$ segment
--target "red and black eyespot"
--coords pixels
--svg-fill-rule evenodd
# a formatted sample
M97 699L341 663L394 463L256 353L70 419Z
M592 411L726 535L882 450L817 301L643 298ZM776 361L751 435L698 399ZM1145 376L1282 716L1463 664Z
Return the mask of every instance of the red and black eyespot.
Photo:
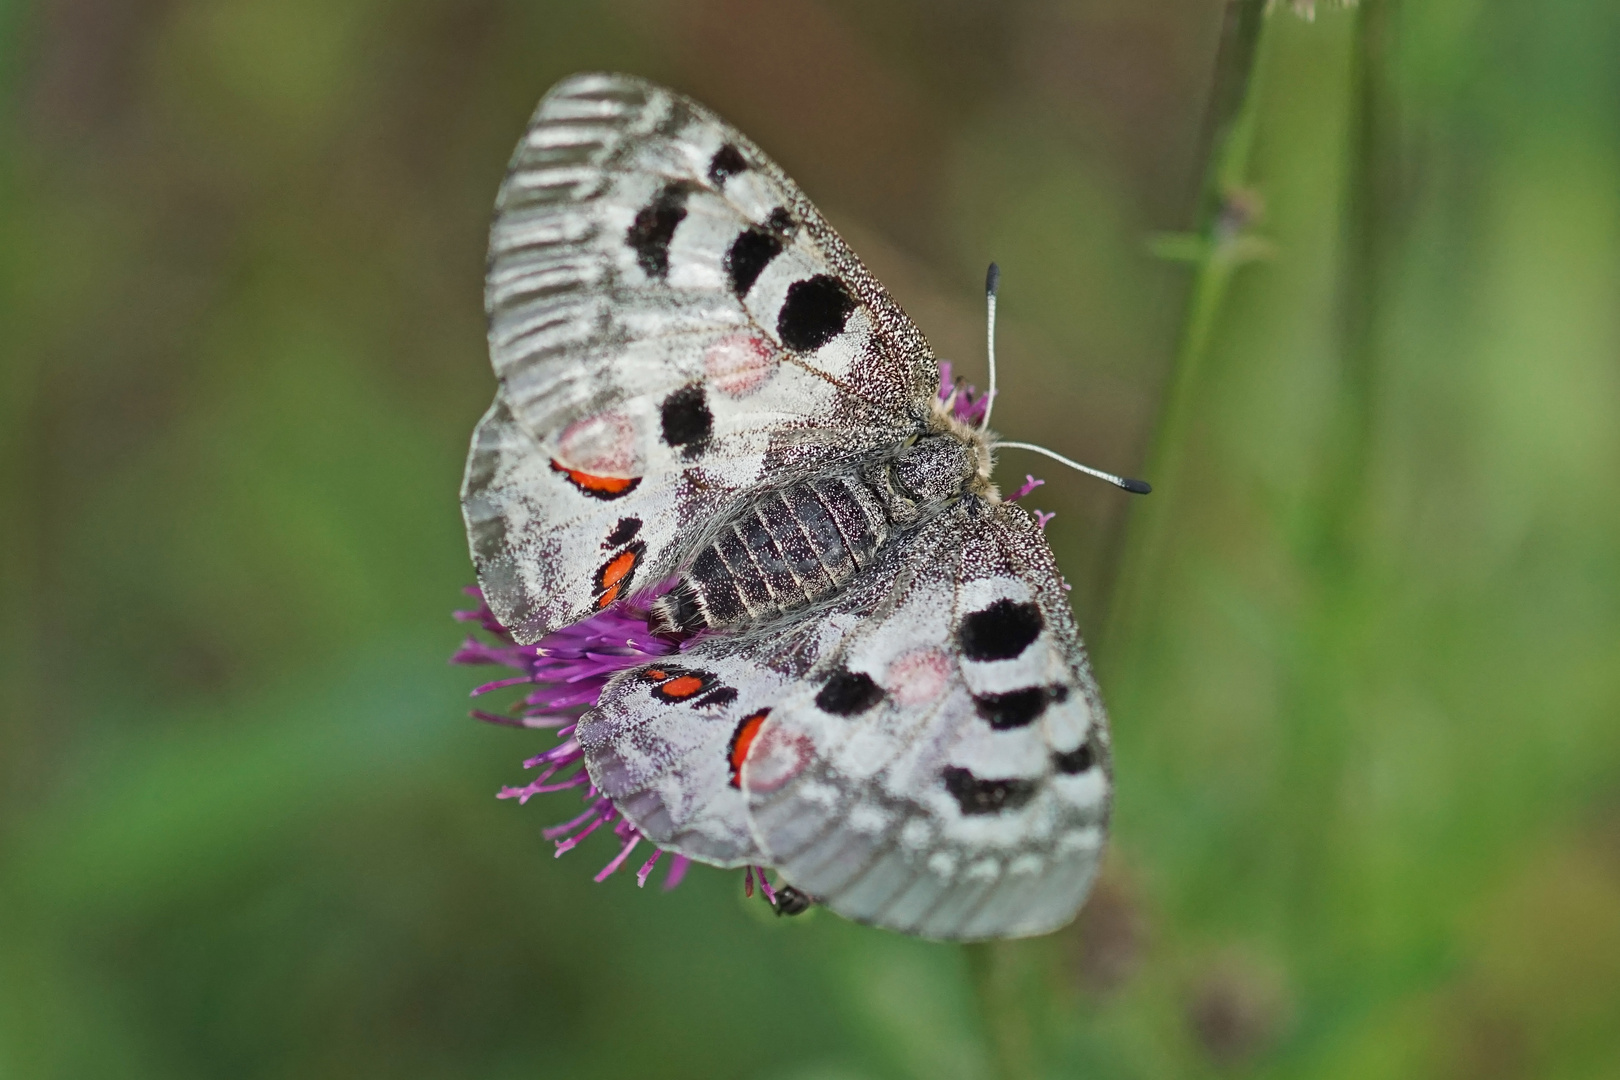
M567 467L554 460L550 463L552 470L565 476L569 483L582 493L590 497L603 500L613 500L624 496L635 490L641 481L640 477L627 478L598 476Z
M635 541L613 556L598 569L594 583L597 608L604 608L629 593L634 573L645 550L645 544L640 541Z
M745 717L740 721L731 738L727 752L730 775L730 785L735 788L740 788L740 771L757 736L761 727L771 710L767 707Z
M652 684L652 695L667 703L690 703L694 708L728 704L737 698L738 692L733 688L720 685L719 677L715 673L670 665L661 665L645 669L640 674L641 679Z

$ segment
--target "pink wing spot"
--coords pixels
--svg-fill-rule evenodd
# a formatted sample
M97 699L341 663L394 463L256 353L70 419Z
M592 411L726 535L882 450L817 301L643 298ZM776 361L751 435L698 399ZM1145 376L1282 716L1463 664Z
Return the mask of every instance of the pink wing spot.
M778 359L774 349L759 337L747 334L733 334L716 342L707 349L704 358L705 369L710 384L731 397L744 397L757 391L774 373L778 364Z
M749 791L770 792L780 788L800 773L814 756L814 748L809 738L801 733L785 730L782 724L767 719L758 730L746 753L741 778L743 788Z
M953 666L950 656L937 649L919 649L904 654L892 661L888 667L885 680L888 691L895 701L903 706L925 705L937 700L947 690Z
M579 420L565 428L558 439L557 460L567 468L599 476L629 477L638 475L637 433L634 423L625 415L609 412Z

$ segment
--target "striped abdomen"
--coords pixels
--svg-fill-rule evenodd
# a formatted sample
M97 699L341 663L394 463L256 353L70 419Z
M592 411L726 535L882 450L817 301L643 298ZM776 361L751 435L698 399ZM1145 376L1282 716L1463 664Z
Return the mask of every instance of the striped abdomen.
M816 478L754 500L712 542L699 551L680 583L652 606L648 625L656 632L688 631L729 626L775 615L812 602L837 590L871 559L888 534L888 519L878 498L857 475Z

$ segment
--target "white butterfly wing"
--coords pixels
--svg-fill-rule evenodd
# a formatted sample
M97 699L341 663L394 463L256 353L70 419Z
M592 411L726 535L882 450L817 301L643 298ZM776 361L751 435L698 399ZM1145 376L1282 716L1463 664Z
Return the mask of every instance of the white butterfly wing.
M677 851L712 858L727 837L732 862L761 862L846 917L935 938L966 939L1036 934L1071 919L1091 884L1105 837L1111 793L1107 725L1049 548L1026 514L1015 507L970 500L888 549L834 603L761 635L703 640L681 656L682 665L711 677L724 698L698 724L690 709L656 698L641 668L622 676L579 725L592 776L653 839L676 838ZM733 840L745 830L755 843L747 850Z
M490 607L520 641L531 642L667 575L703 523L743 494L903 440L916 429L938 384L937 363L921 334L785 174L745 137L694 102L644 81L623 75L578 75L557 85L541 103L514 156L497 200L486 285L490 349L501 391L475 436L462 493L473 555Z
M575 729L593 782L643 834L663 848L719 866L758 864L764 861L747 822L747 801L740 787L739 732L748 730L750 717L760 717L792 687L790 678L736 649L714 647L724 639L714 639L708 648L699 647L665 661L645 665L616 676Z
M1006 504L946 517L929 528L897 559L887 600L840 639L802 685L771 712L742 771L752 827L767 860L791 882L846 917L932 938L972 939L1040 934L1069 922L1090 887L1105 839L1111 792L1107 723L1049 549L1025 512Z

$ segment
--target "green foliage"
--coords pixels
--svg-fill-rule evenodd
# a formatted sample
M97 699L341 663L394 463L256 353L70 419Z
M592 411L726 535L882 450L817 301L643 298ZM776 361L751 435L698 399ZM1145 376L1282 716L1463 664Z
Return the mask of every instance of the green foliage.
M1376 1L1266 19L1236 151L1220 162L1221 233L1188 194L1220 14L1216 4L645 3L57 3L0 6L0 1066L0 1077L781 1075L785 1080L1018 1076L1599 1077L1620 1061L1620 321L1620 16L1611 5ZM982 264L1003 265L1003 430L1154 481L1148 501L1058 475L1039 491L1114 713L1118 802L1110 865L1077 925L1050 938L968 950L901 939L824 915L777 921L729 875L697 868L675 893L592 881L606 842L553 861L538 829L572 813L566 797L519 808L491 797L543 740L461 719L475 674L445 666L468 566L454 497L467 437L492 389L482 342L480 279L490 198L525 114L556 77L593 66L635 70L694 92L752 132L820 201L949 357L978 370Z

